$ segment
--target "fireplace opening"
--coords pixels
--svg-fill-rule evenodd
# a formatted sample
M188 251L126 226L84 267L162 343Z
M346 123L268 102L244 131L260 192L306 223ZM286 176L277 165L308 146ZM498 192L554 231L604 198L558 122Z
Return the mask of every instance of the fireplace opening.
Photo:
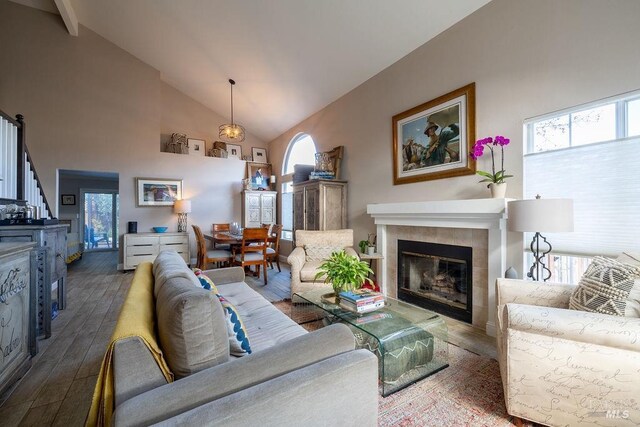
M468 247L433 243L398 240L398 299L403 300L422 307L468 323L472 323L472 248Z

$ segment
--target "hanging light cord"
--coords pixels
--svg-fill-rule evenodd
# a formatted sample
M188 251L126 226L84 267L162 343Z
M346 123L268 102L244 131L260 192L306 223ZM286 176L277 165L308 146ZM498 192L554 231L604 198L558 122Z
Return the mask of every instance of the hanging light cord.
M232 127L234 125L233 108L233 86L235 85L235 81L233 79L229 79L229 83L231 84L231 123Z

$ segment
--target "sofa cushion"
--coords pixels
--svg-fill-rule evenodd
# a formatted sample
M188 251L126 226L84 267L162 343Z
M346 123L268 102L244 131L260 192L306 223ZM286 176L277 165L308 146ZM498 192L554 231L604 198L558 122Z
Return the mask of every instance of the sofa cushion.
M163 287L167 280L172 278L181 277L190 280L194 286L200 286L200 282L189 268L182 257L177 252L170 250L164 250L166 251L161 251L154 261L153 265L154 287L154 295L157 299L159 290Z
M159 289L156 301L156 313L158 325L158 336L168 364L177 378L182 378L209 367L228 361L229 357L229 342L225 316L223 308L217 297L211 292L202 288L199 284L195 287L193 280L183 277L174 277L166 280L165 284ZM195 281L195 274L191 273Z
M622 263L603 257L595 257L582 277L576 289L571 296L569 305L570 309L613 315L631 317L640 317L640 267Z
M345 248L334 245L326 245L308 244L304 246L307 262L312 261L321 261L325 260L329 258L333 252L340 252Z
M217 295L219 292L217 288L211 278L204 274L202 270L198 268L194 268L193 271L203 289L208 290L212 292Z
M319 267L322 263L322 261L307 261L302 267L300 271L300 280L303 282L312 282L317 280L320 283L324 282L326 275L321 276L317 279L315 278Z
M246 328L236 308L221 295L219 293L217 296L219 300L226 312L227 328L229 335L230 354L239 357L252 353L248 335Z
M243 321L250 339L251 348L254 353L282 343L298 336L306 334L306 330L293 321L262 296L252 289L245 282L237 282L217 286L220 292L230 303L235 306Z

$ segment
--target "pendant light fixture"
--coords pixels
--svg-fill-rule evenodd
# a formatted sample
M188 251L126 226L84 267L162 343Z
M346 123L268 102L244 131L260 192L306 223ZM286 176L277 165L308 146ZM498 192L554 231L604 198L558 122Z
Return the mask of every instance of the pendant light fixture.
M234 123L233 108L233 86L235 85L235 81L232 79L228 79L231 86L231 124L224 124L219 127L219 137L225 142L241 142L245 140L245 131L244 127L238 124Z

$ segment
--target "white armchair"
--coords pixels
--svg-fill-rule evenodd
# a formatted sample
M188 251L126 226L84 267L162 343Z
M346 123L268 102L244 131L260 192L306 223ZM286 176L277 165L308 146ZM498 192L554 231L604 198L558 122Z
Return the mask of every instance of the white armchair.
M503 279L496 282L497 312L497 348L507 410L510 415L552 426L578 425L609 426L640 426L640 319L569 310L569 299L575 287L570 285Z
M358 257L357 253L353 248L353 230L349 229L344 229L340 230L317 231L301 230L296 230L295 235L295 244L296 246L289 256L288 261L291 267L291 296L293 299L293 294L319 288L326 288L328 293L332 291L331 285L324 283L323 279L315 279L317 269L323 261L322 259L308 259L307 255L305 251L305 246L311 246L329 248L336 250L344 249L346 253Z

